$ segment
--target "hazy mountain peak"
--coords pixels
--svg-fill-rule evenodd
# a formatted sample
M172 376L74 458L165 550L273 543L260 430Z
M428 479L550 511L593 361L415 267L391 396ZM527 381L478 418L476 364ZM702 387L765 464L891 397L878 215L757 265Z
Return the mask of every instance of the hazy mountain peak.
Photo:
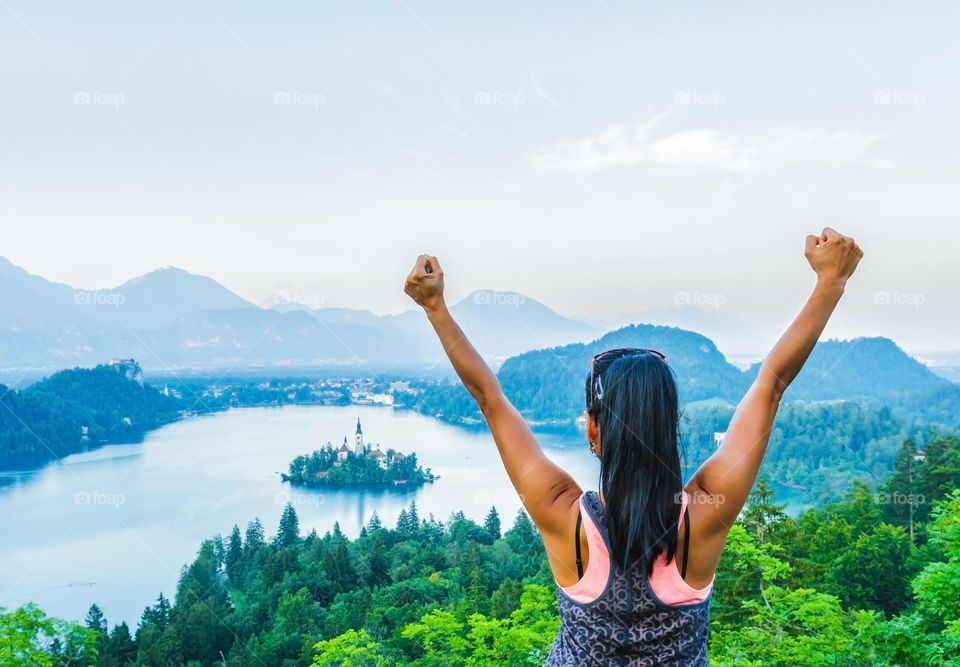
M454 307L468 306L472 304L481 306L492 305L510 306L517 307L528 305L546 308L543 304L520 293L511 291L503 291L482 289L474 291L456 303Z

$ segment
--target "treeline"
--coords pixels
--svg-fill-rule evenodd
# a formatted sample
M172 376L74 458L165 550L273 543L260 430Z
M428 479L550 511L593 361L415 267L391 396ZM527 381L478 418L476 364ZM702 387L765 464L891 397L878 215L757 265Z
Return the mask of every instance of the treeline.
M505 394L528 420L572 423L584 410L586 382L593 356L602 350L625 347L653 347L664 353L676 377L681 404L714 399L736 404L759 373L759 363L742 372L726 360L710 339L693 332L671 327L647 325L632 325L607 334L591 344L576 344L527 352L507 359L496 374ZM859 338L848 341L826 341L817 344L804 367L785 394L785 402L848 400L876 407L902 408L901 415L921 426L960 427L960 387L938 376L885 338ZM457 383L438 383L413 404L424 413L434 415L441 412L451 422L482 417L466 391Z
M316 404L346 405L350 403L350 391L344 387L328 388L318 394L306 379L249 379L229 381L196 379L171 381L161 390L143 382L139 366L134 362L109 365L101 365L91 369L77 368L60 371L18 392L0 384L0 469L25 469L39 466L46 462L108 443L139 442L148 431L191 414L211 413L235 407L263 405Z
M901 443L909 437L921 446L934 435L935 431L921 431L886 408L874 409L860 403L845 402L808 404L794 402L782 405L776 416L767 451L762 466L762 472L779 483L789 485L802 494L806 501L814 505L839 500L855 480L874 488L890 474ZM691 405L686 408L681 419L681 434L685 450L685 464L694 469L716 450L715 433L726 432L735 408Z
M809 503L815 505L840 500L853 481L858 480L872 487L880 483L890 474L900 444L909 437L922 447L935 431L920 427L904 416L902 410L871 406L864 402L837 401L816 403L790 402L780 406L761 471L778 483L789 485ZM682 407L680 430L686 469L694 470L716 450L715 433L726 432L736 407L721 401L702 401ZM455 397L454 403L431 403L428 412L447 416L461 413L468 403L476 411L476 403L461 385L440 389L426 387L418 397L405 396L407 407L424 396L435 402L440 394ZM482 415L477 410L475 419L482 420Z
M960 387L936 375L886 338L860 338L848 341L827 341L817 344L805 366L787 392L778 414L763 469L772 479L797 491L810 504L839 500L854 480L873 486L887 477L900 442L910 436L921 446L932 431L960 428ZM685 465L693 470L715 451L714 433L726 431L735 406L758 373L759 363L743 373L727 362L709 339L693 332L670 327L632 325L610 333L588 345L576 344L529 352L507 359L496 374L505 394L531 424L570 424L584 412L585 383L594 353L618 347L655 347L666 355L676 376L684 415L680 428L686 447ZM417 394L395 395L395 403L459 425L483 427L483 418L474 400L459 382L417 383Z
M180 406L175 400L131 377L140 371L135 365L102 365L92 369L73 369L61 371L18 392L0 385L0 401L5 409L0 409L0 468L27 468L107 442L137 442L148 431L178 418Z
M504 534L494 508L481 526L456 512L444 523L420 516L413 503L390 530L374 515L356 540L348 540L339 529L301 538L295 508L287 506L275 536L268 540L259 521L203 543L196 560L182 572L173 605L163 596L144 612L134 637L123 623L109 629L98 608L91 608L85 627L49 628L58 646L44 649L22 644L45 619L31 607L0 616L0 655L14 655L14 664L93 665L177 666L286 667L436 665L542 664L559 628L555 586L538 532L522 510ZM739 521L732 527L717 574L711 606L711 665L783 666L872 665L958 665L960 642L960 437L939 435L927 444L922 459L911 441L902 443L893 474L875 493L856 483L843 500L791 519L772 499L770 487L761 479ZM4 647L21 640L20 652L3 654Z

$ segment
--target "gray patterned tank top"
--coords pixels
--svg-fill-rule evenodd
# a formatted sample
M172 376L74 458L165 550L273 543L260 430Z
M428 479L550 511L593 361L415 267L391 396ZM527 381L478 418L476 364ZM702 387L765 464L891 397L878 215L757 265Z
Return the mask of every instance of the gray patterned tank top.
M604 591L593 601L579 603L557 585L561 626L546 662L546 667L567 666L622 666L641 667L666 665L706 667L710 595L700 602L680 605L666 604L657 597L638 561L625 571L610 559L609 574ZM607 554L590 554L609 558L610 544L604 521L605 509L594 491L587 491L583 497L583 505L601 535L606 546Z

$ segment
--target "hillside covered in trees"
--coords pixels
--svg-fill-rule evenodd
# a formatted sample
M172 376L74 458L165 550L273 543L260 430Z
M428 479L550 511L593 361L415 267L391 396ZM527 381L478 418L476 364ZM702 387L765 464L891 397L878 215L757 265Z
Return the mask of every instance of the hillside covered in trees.
M318 393L307 380L316 382L316 378L206 378L180 379L172 377L162 390L144 382L140 366L133 360L120 360L90 369L78 368L62 370L19 391L0 384L0 418L0 469L30 469L55 459L110 443L138 442L149 431L188 415L215 412L243 406L299 404L350 404L350 391L344 387L328 388Z
M936 431L960 428L960 387L936 375L903 352L888 338L862 338L818 343L804 368L784 396L762 469L777 485L787 485L812 504L839 500L855 479L874 487L889 474L901 442L909 436L921 447ZM726 431L736 405L758 373L759 364L743 372L727 362L711 341L700 334L672 327L635 324L610 333L593 342L533 351L506 360L497 375L505 394L531 423L572 424L584 411L584 387L593 355L603 350L620 347L648 347L663 351L676 375L682 405L681 432L688 471L694 469L715 451L714 434ZM418 394L396 395L397 403L455 424L483 427L483 419L473 399L459 382L421 384Z
M110 628L99 607L92 606L83 628L48 618L34 606L0 613L0 653L13 665L304 667L541 664L559 629L555 587L539 535L522 509L506 533L494 508L481 526L456 512L445 522L421 517L413 503L390 529L374 514L357 539L349 540L338 529L302 537L294 507L287 506L275 535L268 538L259 520L202 543L196 560L183 569L173 602L162 595L145 610L134 633L125 623ZM922 460L910 440L902 442L894 472L875 494L859 483L849 488L843 500L791 519L771 499L770 489L761 478L740 520L732 527L716 578L711 607L710 659L713 665L783 666L872 665L959 665L960 631L960 437L940 436L928 443Z
M603 350L625 347L653 348L665 353L677 379L680 402L686 404L713 399L735 404L743 395L759 371L759 363L742 372L727 361L710 339L697 333L673 327L639 324L615 330L588 344L576 344L530 351L506 360L496 374L504 392L526 418L535 422L571 423L584 411L585 385L593 356ZM875 407L904 408L902 415L921 424L953 428L960 426L960 387L937 375L885 338L859 338L847 341L818 342L804 367L785 394L784 401L853 401ZM482 418L472 399L459 383L452 382L431 388L406 404L430 415L442 414L443 419L454 423ZM922 407L932 399L939 406L929 412ZM953 411L945 410L942 402L950 400Z
M149 430L178 418L180 406L174 399L143 383L140 369L136 362L130 360L89 369L72 369L61 371L18 392L0 385L0 401L5 409L0 409L0 468L30 467L106 442L136 442Z

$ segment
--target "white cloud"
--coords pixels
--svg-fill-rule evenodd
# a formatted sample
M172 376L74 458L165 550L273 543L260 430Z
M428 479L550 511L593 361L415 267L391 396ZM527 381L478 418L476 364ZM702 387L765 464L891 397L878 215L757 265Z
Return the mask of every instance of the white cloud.
M613 126L596 135L574 142L558 143L531 156L530 162L538 168L567 171L597 171L616 167L648 164L726 172L752 172L763 171L786 165L806 163L832 166L855 164L885 169L893 164L869 154L874 145L883 137L882 133L850 129L830 131L823 128L779 127L765 130L750 136L719 129L707 128L683 130L666 133L656 131L668 114L661 114L631 130L621 126Z

